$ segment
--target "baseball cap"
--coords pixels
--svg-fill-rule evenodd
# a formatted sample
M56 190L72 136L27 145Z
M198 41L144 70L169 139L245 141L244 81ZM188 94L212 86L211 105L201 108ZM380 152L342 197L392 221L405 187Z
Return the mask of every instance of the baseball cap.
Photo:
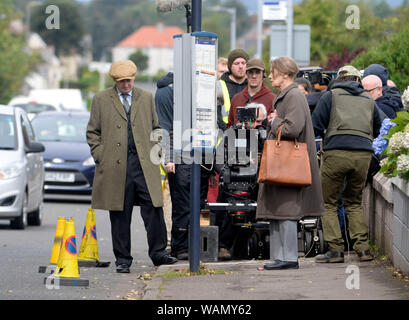
M361 74L360 71L351 65L346 65L348 66L344 66L339 69L337 74L337 78L339 78L341 73L342 73L341 77L350 76L355 76L361 78Z
M246 71L250 70L251 69L258 69L264 71L265 71L265 66L262 60L257 58L253 58L248 61L246 67Z

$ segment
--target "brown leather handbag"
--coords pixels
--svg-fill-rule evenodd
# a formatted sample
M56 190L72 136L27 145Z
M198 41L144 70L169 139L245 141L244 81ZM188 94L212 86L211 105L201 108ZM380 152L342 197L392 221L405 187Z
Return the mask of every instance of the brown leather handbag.
M295 139L292 141L281 140L281 132L284 125L282 125L278 128L276 140L272 139L267 139L264 144L260 165L258 180L258 182L270 185L276 185L292 187L303 187L311 185L312 183L310 164L307 147L307 143L300 143Z

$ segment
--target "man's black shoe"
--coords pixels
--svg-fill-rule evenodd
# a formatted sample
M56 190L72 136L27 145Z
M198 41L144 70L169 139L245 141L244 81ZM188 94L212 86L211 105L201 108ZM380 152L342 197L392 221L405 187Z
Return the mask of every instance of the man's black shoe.
M292 269L298 269L299 267L298 261L296 262L284 261L278 260L274 260L274 262L272 263L268 263L264 264L264 269L269 270L273 270Z
M357 252L357 254L361 262L365 261L369 261L373 260L373 256L371 254L369 250L367 250L363 251Z
M178 261L178 259L174 257L168 255L164 255L158 260L153 262L155 266L165 265L172 264Z
M189 256L188 252L182 252L184 253L180 253L176 255L177 260L188 260L188 256Z
M330 250L323 254L317 255L315 258L315 262L320 263L343 263L344 261L344 252L338 251L330 251Z
M116 271L118 273L130 273L130 269L128 265L126 264L121 264L117 266Z

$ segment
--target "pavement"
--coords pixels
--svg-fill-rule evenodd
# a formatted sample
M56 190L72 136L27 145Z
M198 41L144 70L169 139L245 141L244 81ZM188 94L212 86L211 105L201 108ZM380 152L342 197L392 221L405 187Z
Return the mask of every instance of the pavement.
M190 270L188 261L180 261L173 265L165 265L159 266L154 275L145 288L143 300L270 300L409 300L409 279L395 277L394 269L387 262L376 260L368 262L361 262L354 252L345 256L345 262L340 264L329 264L315 263L314 258L306 258L302 257L298 260L301 268L289 270L258 270L267 261L259 260L249 260L203 263L202 267L207 270L207 274L199 275L190 275L186 273Z

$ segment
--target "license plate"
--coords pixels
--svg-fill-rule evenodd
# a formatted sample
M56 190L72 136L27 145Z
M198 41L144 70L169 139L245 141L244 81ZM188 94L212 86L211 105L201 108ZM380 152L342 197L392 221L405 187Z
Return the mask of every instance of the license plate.
M53 172L46 172L45 175L45 180L51 182L74 182L75 180L75 174L73 173L54 172Z

